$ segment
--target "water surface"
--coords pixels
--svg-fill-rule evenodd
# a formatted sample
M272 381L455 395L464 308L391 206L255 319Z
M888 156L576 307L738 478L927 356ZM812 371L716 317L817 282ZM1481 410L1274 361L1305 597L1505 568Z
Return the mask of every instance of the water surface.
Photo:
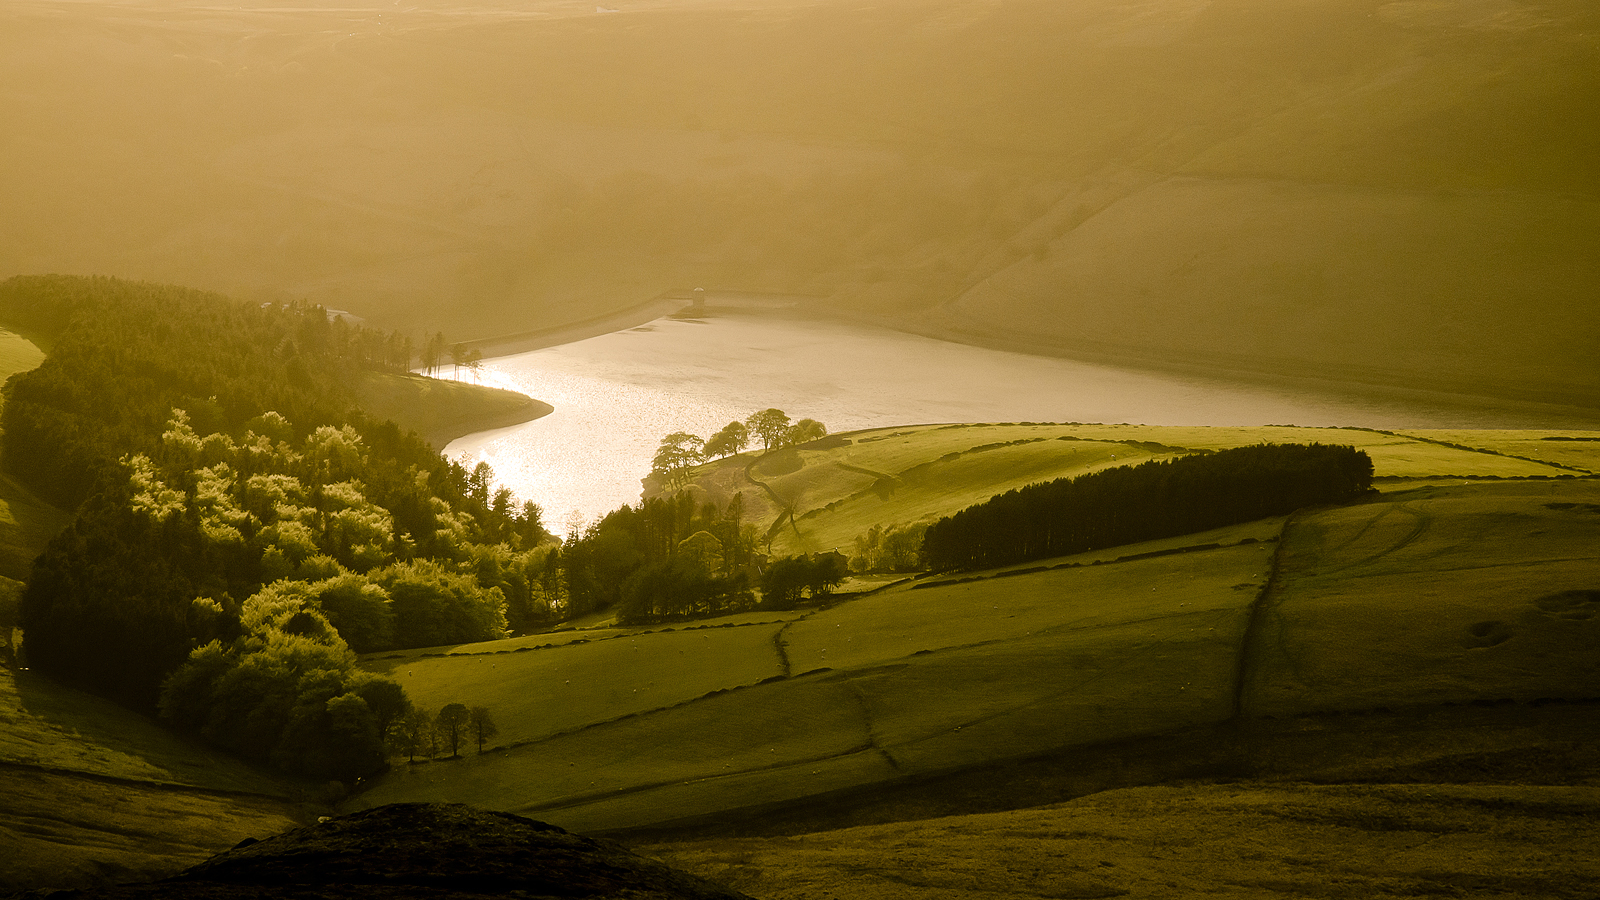
M487 460L501 484L544 508L546 525L554 530L595 518L625 503L636 503L661 436L679 430L707 437L729 422L770 406L823 422L833 432L894 425L961 422L1080 422L1164 425L1359 425L1369 427L1533 427L1539 424L1513 409L1330 394L1314 395L1236 382L1116 368L958 344L852 323L794 316L732 313L698 318L669 317L630 330L485 361L481 380L552 403L555 412L530 423L463 437L446 447L447 455L470 466Z

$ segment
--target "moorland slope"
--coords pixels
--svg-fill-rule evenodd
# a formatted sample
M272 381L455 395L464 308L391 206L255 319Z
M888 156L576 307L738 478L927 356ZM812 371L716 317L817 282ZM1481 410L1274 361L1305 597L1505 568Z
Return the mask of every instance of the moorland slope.
M557 0L197 4L144 0L14 0L0 14L0 115L27 127L8 130L0 157L18 177L0 182L0 272L112 272L272 300L304 298L410 328L443 326L453 340L525 332L638 308L669 289L780 293L810 305L961 339L1154 364L1363 380L1596 405L1600 378L1590 358L1600 324L1591 296L1600 259L1600 12L1583 0L1307 0L920 2L869 6L830 0L647 2L609 9Z

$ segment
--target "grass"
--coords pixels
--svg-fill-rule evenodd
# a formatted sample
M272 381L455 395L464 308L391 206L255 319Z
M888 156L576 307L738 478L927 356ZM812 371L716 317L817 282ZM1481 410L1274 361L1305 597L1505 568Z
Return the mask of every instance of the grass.
M865 826L778 838L726 838L642 847L671 864L769 900L856 896L880 898L1034 897L1271 898L1386 897L1459 894L1546 897L1584 896L1600 876L1588 829L1600 808L1600 790L1592 786L1442 785L1181 784L1118 789L1039 808Z
M165 876L207 858L247 837L264 837L308 822L326 808L312 786L287 781L179 737L150 720L110 702L63 687L9 663L0 666L0 823L0 891L77 886Z
M518 657L571 657L572 685L544 680L541 699L527 701L528 683L499 675L484 696L500 697L514 716L496 710L500 724L543 716L522 731L548 733L572 728L562 709L579 709L593 725L459 761L404 767L359 798L362 806L407 799L455 797L517 810L572 828L612 828L711 813L867 785L916 772L933 772L1088 740L1145 733L1178 721L1213 721L1229 713L1231 661L1216 649L1237 641L1264 562L1261 545L1251 544L1193 554L1062 570L1046 581L1009 578L924 590L894 588L781 625L645 634L521 654L437 658L405 684L414 697L432 697L421 678L454 691ZM692 699L708 682L691 680L668 694L659 679L686 663L691 674L713 668L742 689ZM781 627L790 670L801 677L756 683L778 671L773 638ZM1063 602L1062 588L1084 578L1074 602ZM578 672L597 672L599 684L580 687ZM683 657L698 644L706 647L706 663ZM617 678L618 660L629 660L627 678ZM565 699L568 690L582 695L582 704Z
M1263 442L1352 444L1372 456L1376 475L1390 480L1432 477L1491 478L1557 477L1582 473L1575 461L1600 452L1580 443L1542 442L1544 456L1524 451L1528 432L1494 432L1501 443L1483 447L1422 434L1413 437L1364 429L1275 426L1237 427L1023 424L931 425L877 429L831 436L821 441L764 455L753 453L707 463L695 469L692 491L723 504L736 492L744 492L747 518L769 531L774 554L790 554L835 549L853 553L854 540L875 525L890 526L932 521L1012 488L1196 450L1217 450Z
M70 522L70 516L35 497L11 477L0 471L0 578L24 581L31 570L32 561L52 536ZM14 374L36 368L44 359L44 353L27 340L11 332L0 328L0 383ZM10 625L3 629L8 635Z
M1172 734L1197 733L1196 764L1217 765L1243 747L1227 728L1266 728L1288 716L1278 740L1293 750L1262 751L1254 766L1302 771L1337 745L1327 733L1313 750L1297 717L1391 709L1476 709L1471 703L1588 698L1595 683L1593 602L1580 592L1599 585L1600 487L1589 481L1550 480L1393 490L1361 504L1299 513L1275 543L1281 519L985 573L904 583L781 621L689 632L597 631L607 638L575 645L567 635L520 638L517 646L568 641L560 647L488 655L494 643L451 649L451 655L384 662L414 672L408 691L443 702L464 688L505 705L518 738L479 756L401 767L355 800L360 806L402 800L457 799L513 810L572 828L606 830L725 821L770 807L811 808L916 782L1141 741L1150 742L1148 772L1173 771ZM1487 731L1422 727L1450 746L1408 758L1405 738L1376 751L1345 752L1344 767L1460 753L1462 740L1489 750ZM1251 625L1251 609L1272 576L1275 556L1280 564L1260 620ZM708 650L704 666L684 656L698 644Z
M1567 484L1508 483L1396 492L1382 502L1353 506L1294 521L1286 535L1279 580L1265 613L1246 699L1247 707L1261 714L1288 715L1327 709L1356 709L1488 700L1587 699L1600 696L1600 661L1592 651L1600 633L1600 537L1600 485L1587 481Z
M492 709L501 733L496 744L523 743L621 717L686 702L713 691L750 685L783 673L773 641L780 623L638 635L622 631L595 635L586 642L529 650L531 638L519 639L518 653L496 646L497 653L369 661L365 668L395 678L415 704L434 711L453 701Z
M0 889L17 891L52 886L77 886L149 880L170 875L249 838L261 839L310 822L320 809L273 797L224 794L144 783L91 778L76 774L0 764L0 870Z
M1600 473L1600 431L1566 430L1531 431L1527 430L1414 430L1401 433L1427 440L1453 443L1511 457L1517 457L1570 467L1592 473Z
M416 431L441 451L451 440L474 432L515 425L551 412L550 405L515 392L462 381L366 371L360 374L356 390L358 404L375 418L393 420L405 429Z

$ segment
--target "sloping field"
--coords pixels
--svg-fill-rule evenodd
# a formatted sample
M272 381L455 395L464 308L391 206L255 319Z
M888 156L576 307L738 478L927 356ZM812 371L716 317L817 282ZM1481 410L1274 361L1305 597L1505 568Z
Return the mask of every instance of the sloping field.
M1472 447L1499 454L1566 466L1592 473L1600 473L1600 431L1562 431L1536 432L1524 430L1497 431L1493 430L1420 430L1403 432L1408 436Z
M768 806L867 793L884 785L1111 743L1146 740L1270 717L1508 701L1588 700L1600 678L1592 652L1600 571L1600 488L1588 480L1493 483L1395 492L1351 506L1298 514L1275 544L1276 520L989 573L903 584L783 622L652 633L614 631L608 639L500 654L475 653L379 662L408 670L415 698L460 699L463 684L517 712L497 717L519 735L478 756L399 767L355 800L362 806L402 800L453 799L521 812L574 829L603 830L726 818ZM1243 743L1201 737L1194 765L1213 764ZM1326 752L1299 747L1282 766Z
M527 743L588 725L689 701L713 691L751 685L783 673L775 637L784 624L769 613L766 624L647 633L614 631L530 650L532 638L518 639L522 646L508 649L500 642L466 645L447 656L373 660L365 668L395 679L416 705L434 711L453 701L491 709L501 733L497 743Z
M1485 432L1499 437L1483 445L1424 435L1408 436L1364 429L1275 426L1232 427L1050 424L929 425L879 429L835 435L813 443L765 454L751 453L706 464L695 470L693 491L723 504L737 491L745 494L746 518L768 530L776 554L836 549L852 553L854 540L876 524L886 527L931 521L1016 487L1197 450L1219 450L1262 442L1351 444L1370 454L1377 477L1527 478L1585 474L1583 442L1548 442L1547 458L1517 451L1528 438L1528 432ZM1559 436L1582 437L1590 432L1551 432Z
M569 671L593 671L604 686L585 691L591 705L570 708L594 726L460 761L404 767L359 797L362 805L428 797L449 797L520 811L576 829L608 828L706 814L974 764L1000 756L1024 755L1099 737L1130 736L1227 717L1232 699L1232 647L1242 638L1247 607L1264 582L1266 551L1254 543L1181 555L1060 571L1043 580L1004 578L928 590L892 589L781 625L648 634L489 659L576 657ZM478 657L442 657L402 682L416 698L443 695L492 664ZM681 665L702 668L703 674L669 687L671 700L694 697L709 685L738 689L663 708L662 675ZM572 685L508 681L499 695L545 695L538 703L559 706ZM773 638L783 643L782 668Z
M6 663L0 666L0 891L105 883L164 876L211 856L247 837L264 837L307 822L325 808L312 785L291 783L183 739L143 717L106 701L65 688Z
M0 471L0 579L24 580L30 572L33 559L53 535L71 520L65 513L39 500L14 480ZM0 329L0 384L14 374L35 368L43 361L44 355L34 344L12 332ZM0 630L0 644L9 643L11 625L7 624Z
M775 293L937 334L1056 352L1467 390L1597 407L1595 268L1600 261L1599 13L1588 0L1208 0L859 3L825 0L639 2L606 9L562 0L466 0L180 3L163 0L9 0L0 18L0 120L19 123L0 143L4 166L29 176L0 181L0 273L99 272L215 290L243 298L308 300L457 340L550 327L637 306L670 289Z
M1134 896L1144 898L1377 898L1456 895L1561 898L1586 896L1600 877L1600 866L1592 852L1592 822L1600 807L1597 787L1505 785L1319 785L1289 784L1194 784L1126 788L1032 809L858 827L796 836L698 841L641 848L670 863L768 900L808 900L826 897L870 897L885 900L980 897L1008 900Z
M358 405L374 418L393 420L404 429L415 431L440 451L451 441L466 434L518 424L548 414L552 408L547 404L514 392L461 381L382 372L367 371L360 373L356 391Z
M1481 701L1587 700L1600 695L1600 531L1600 485L1586 481L1560 484L1515 483L1400 491L1377 503L1357 505L1292 520L1285 536L1278 576L1262 612L1243 697L1246 708L1262 716Z

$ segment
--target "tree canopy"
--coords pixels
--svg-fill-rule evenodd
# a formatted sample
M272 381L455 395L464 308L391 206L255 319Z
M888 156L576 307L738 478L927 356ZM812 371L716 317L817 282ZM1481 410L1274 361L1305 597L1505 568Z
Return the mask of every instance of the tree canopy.
M0 317L45 333L50 351L42 366L8 380L1 419L5 465L30 488L77 512L36 561L22 597L20 615L30 664L60 680L148 710L237 753L293 771L346 779L382 765L382 735L406 716L403 692L354 668L354 652L498 638L513 620L525 626L552 619L564 591L551 583L554 555L533 505L514 508L509 491L491 491L491 471L449 463L414 434L364 416L343 387L362 366L406 367L410 342L347 324L316 306L238 304L201 292L121 281L51 277L0 282Z
M1184 534L1287 513L1304 506L1349 500L1370 490L1373 470L1369 455L1350 446L1262 444L1111 469L1013 490L933 523L925 532L923 548L928 564L936 570L962 570L990 567Z

